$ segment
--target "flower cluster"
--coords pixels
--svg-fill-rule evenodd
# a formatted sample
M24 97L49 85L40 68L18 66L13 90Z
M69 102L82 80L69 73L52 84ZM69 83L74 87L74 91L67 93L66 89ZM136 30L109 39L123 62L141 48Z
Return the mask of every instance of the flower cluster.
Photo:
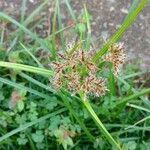
M76 49L73 48L76 47L76 44L73 44L68 46L69 51L65 51L67 52L64 54L59 54L59 56L60 60L58 62L54 62L52 63L52 67L55 73L55 75L53 79L52 78L53 83L52 83L54 88L59 89L62 87L67 88L69 91L74 93L74 94L80 91L83 91L86 95L88 94L92 94L95 96L101 96L105 94L105 92L107 89L105 85L105 80L102 78L100 78L96 77L97 71L98 71L98 67L93 63L92 64L91 55L91 51L88 52L79 47Z
M118 75L121 65L124 63L126 55L125 56L124 50L123 43L116 43L112 45L108 50L108 52L104 58L105 61L110 62L112 63L113 67L113 69L114 75Z
M81 46L75 43L73 43L68 45L67 50L64 54L58 54L59 58L58 61L53 62L51 65L55 73L54 78L53 76L52 82L53 86L56 90L61 88L61 87L65 88L71 92L75 94L81 91L85 93L87 95L91 94L98 97L104 95L107 90L106 83L105 79L101 77L97 77L98 68L96 64L93 63L91 59L92 57L93 51L86 51L81 48ZM124 61L125 56L123 52L123 49L122 44L114 44L109 48L108 53L105 57L104 60L110 62L112 62L114 69L114 74L118 74L118 71L120 66Z

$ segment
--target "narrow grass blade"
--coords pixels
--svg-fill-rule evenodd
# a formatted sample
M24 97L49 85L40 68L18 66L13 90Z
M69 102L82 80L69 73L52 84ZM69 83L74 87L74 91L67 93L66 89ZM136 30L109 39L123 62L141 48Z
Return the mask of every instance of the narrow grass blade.
M129 13L133 11L134 11L134 10L138 5L140 1L141 0L133 0L132 4L129 10Z
M46 99L50 99L51 98L47 95L35 90L25 86L11 81L7 79L1 78L0 76L0 82L1 82L10 86L14 87L14 88L28 91L28 92L36 95L42 98Z
M115 106L116 107L121 107L119 106L127 103L131 101L132 100L134 100L139 97L143 95L148 94L150 93L150 88L146 88L148 89L143 89L142 91L134 93L134 94L122 99L117 100L117 102Z
M109 92L111 96L115 96L115 80L114 75L112 70L112 66L110 63L109 68L109 78L108 76L109 83L108 81Z
M15 37L9 46L7 50L7 55L11 50L16 44L18 39L18 35L17 37Z
M89 14L87 10L86 5L84 5L84 9L86 18L87 29L87 33L86 44L86 48L89 49L90 48L91 38L91 32L90 21Z
M144 111L150 113L150 110L140 106L138 106L134 104L127 103L127 106L132 108L136 108L136 109Z
M117 132L118 135L125 134L127 134L129 131L130 135L131 133L135 133L137 131L148 131L149 132L150 131L150 127L141 127L135 126L134 128L126 130L124 130Z
M29 132L25 133L25 134L29 141L30 146L30 150L36 150L35 144L34 143L31 137L31 133L27 133Z
M120 141L124 143L126 143L130 141L135 141L140 139L140 137L130 137L128 138L120 138Z
M129 131L129 134L141 131L148 131L149 132L150 131L150 127L148 126L141 127L139 126L134 126L134 128L126 130L122 130L115 132L112 133L112 136L114 133L114 135L118 134L116 135L121 136L123 134L128 134ZM124 124L104 124L106 127L111 128L122 128L125 129L123 128L128 127L132 125Z
M119 77L117 77L118 81L119 81L124 84L124 85L126 88L130 88L131 86L123 79ZM135 88L134 90L133 86L131 89L133 93L136 93L137 92ZM140 99L144 101L145 100L144 97L140 96Z
M13 82L7 79L5 79L1 77L0 78L0 82L1 82L8 85L13 87L17 89L24 90L26 90L28 92L38 96L44 99L48 99L51 100L51 97L49 95L45 94L44 94L38 91L31 88L25 86L21 84ZM62 106L64 106L64 104L62 102L58 101L56 102Z
M37 7L29 16L25 19L24 24L27 26L33 19L44 7L45 6L46 6L49 1L50 0L45 0L42 4Z
M21 10L21 21L20 19L21 24L23 24L25 16L26 6L26 0L22 0L21 8L20 12Z
M68 9L68 12L73 20L76 22L76 17L72 9L68 0L65 0L66 5Z
M39 61L27 48L20 42L20 44L24 49L33 59L38 65L39 67L43 68L43 66Z
M24 18L23 16L24 20L22 18L21 21L22 19L21 24L25 26L26 26L32 22L34 17L37 15L38 15L38 14L44 7L45 5L46 7L46 3L47 4L49 0L45 0L42 4L37 7L32 13L28 15L26 19L25 20L25 15ZM23 33L19 30L21 29L17 29L13 34L13 35L18 36L18 31L19 33L19 35Z
M5 140L10 137L14 135L14 134L18 134L17 133L22 131L32 126L45 120L57 115L66 111L66 108L63 108L50 114L46 115L42 117L32 121L32 122L27 123L23 125L22 125L16 129L9 132L1 137L0 136L0 141L1 143L4 139Z
M55 33L57 29L57 21L56 23L57 19L57 15L58 11L57 13L58 5L58 0L56 0L55 7L54 15L52 21L52 36L51 34L52 40L52 50L53 48L52 53L54 60L56 57L56 37Z
M53 75L53 72L49 70L37 67L33 67L33 66L26 65L15 63L8 62L0 61L0 67L4 67L13 69L17 70L26 71L34 73L43 75L48 76L49 76L49 77Z
M1 25L2 30L1 28L0 41L0 45L2 45L4 41L4 37L5 29L5 25L3 25L5 24Z
M123 34L129 27L133 22L137 16L144 7L147 4L148 0L141 0L138 6L130 13L128 15L124 21L121 26L113 35L107 43L105 44L104 45L93 57L92 59L94 63L95 62L101 57L101 56L105 54L110 46L111 45L116 42L121 38Z
M56 34L58 34L64 31L65 30L70 29L68 28L74 27L74 25L70 25L68 26L67 26L59 30L52 34L58 35ZM48 39L52 37L52 35L51 35L46 38L47 39Z
M131 74L121 77L121 78L125 80L126 79L133 78L137 76L144 75L142 74L150 73L150 69L148 72L148 70L146 71L142 71Z
M51 86L48 86L31 77L28 75L22 72L20 73L19 74L19 75L27 80L32 83L48 91L55 93L56 91L51 88L49 87Z
M123 128L129 126L129 124L119 124L115 123L113 124L107 123L103 124L108 128Z
M0 13L0 18L3 18L13 23L26 33L29 34L32 39L37 41L45 50L49 51L49 49L46 45L44 41L45 40L43 40L39 38L38 37L37 35L33 33L24 26L18 22L14 19L7 15L1 12Z
M143 122L149 119L150 119L150 116L148 116L144 118L137 122L133 125L126 128L124 129L126 130L132 128L133 128L138 124Z
M59 0L58 0L58 4L57 13L57 17L59 28L59 30L63 29L63 25L61 15L60 8L60 4ZM60 32L61 43L63 51L65 48L65 43L64 32L62 32L64 31Z

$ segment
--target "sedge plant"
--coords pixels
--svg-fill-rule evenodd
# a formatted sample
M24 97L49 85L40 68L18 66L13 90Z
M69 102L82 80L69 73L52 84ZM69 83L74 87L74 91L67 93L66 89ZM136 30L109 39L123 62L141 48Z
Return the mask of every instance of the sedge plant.
M94 137L89 132L83 122L78 117L72 109L68 102L65 101L65 98L61 92L63 88L67 92L71 93L71 97L79 99L83 104L89 113L91 117L102 133L113 147L116 149L122 150L121 145L108 131L101 121L96 113L92 107L90 103L90 97L102 97L110 92L107 84L109 83L108 79L104 74L111 70L112 74L112 78L118 78L120 68L124 62L125 58L124 49L123 44L117 42L128 28L132 24L136 17L139 13L144 7L148 0L143 0L139 1L135 1L129 12L122 25L104 45L100 50L96 51L90 48L90 50L84 49L80 36L80 41L70 43L66 46L65 50L61 53L56 53L55 40L55 36L59 31L56 32L54 28L55 24L53 26L53 31L52 38L53 48L49 50L49 48L43 39L41 39L24 26L29 23L29 19L25 20L25 22L21 24L9 16L1 12L0 13L0 18L3 18L13 23L19 27L19 31L21 30L28 34L34 40L40 45L40 47L47 51L50 51L53 57L52 62L50 62L51 70L43 68L43 65L40 65L39 60L38 63L39 67L34 67L29 65L0 61L0 66L13 69L44 75L49 79L51 84L50 87L45 86L45 85L22 73L20 75L37 85L42 87L59 96L62 97L66 107L68 108L90 139L93 141ZM50 98L45 94L43 94L37 91L16 83L0 77L0 82L7 84L16 88L25 89L29 92L41 97L46 98ZM137 97L139 97L150 92L149 88L140 92L136 92L134 88L133 91L136 93L123 99L123 101L116 102L115 108L124 104ZM4 135L0 139L2 141L22 130L37 123L44 118L40 119L24 126ZM67 6L74 21L76 22L76 18L71 10L71 8L67 0L66 1ZM89 31L87 40L89 41L90 30L89 19L87 25ZM57 11L60 11L58 6L59 2L57 0L56 7ZM88 18L88 14L85 6L85 12L86 18ZM56 13L54 16L54 21L56 24ZM63 108L60 112L66 111ZM59 32L64 31L61 28ZM49 114L46 118L50 118ZM123 81L126 85L128 84L124 81ZM59 103L63 106L62 102ZM60 38L63 38L62 34ZM35 56L33 60L36 60ZM60 21L59 19L59 24L61 24ZM44 6L47 1L45 1ZM42 8L38 8L37 12L38 10ZM32 15L34 16L34 12ZM21 44L24 48L23 44ZM29 17L32 18L32 16Z
M88 97L91 95L97 97L99 97L105 95L108 90L106 84L106 78L102 77L102 75L98 72L105 68L106 70L106 66L102 66L100 69L96 64L93 63L91 59L94 54L94 51L91 47L91 50L87 51L84 50L80 44L74 42L69 44L68 43L67 49L64 54L58 54L58 60L53 62L51 65L52 69L54 72L54 77L49 81L52 81L52 85L56 90L61 90L61 87L62 88L66 89L72 93L72 95L79 95L83 103L98 126L101 132L105 135L107 139L111 144L121 150L120 146L109 133L100 120L92 108L89 102ZM125 56L122 43L117 43L119 44L115 44L110 47L108 53L101 61L111 63L114 75L118 75L120 65L124 64Z

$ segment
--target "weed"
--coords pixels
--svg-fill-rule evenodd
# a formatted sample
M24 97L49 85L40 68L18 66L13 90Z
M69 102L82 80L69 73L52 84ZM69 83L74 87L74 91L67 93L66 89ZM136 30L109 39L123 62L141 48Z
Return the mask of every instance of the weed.
M149 149L150 143L149 135L150 129L149 115L150 104L148 100L148 93L150 93L150 88L143 88L143 85L137 85L134 81L136 77L146 72L135 72L134 68L130 66L122 72L127 75L119 75L120 66L124 63L125 54L123 46L117 43L123 34L134 21L136 17L145 6L148 0L135 0L132 5L127 16L121 26L103 46L101 49L93 51L90 47L92 42L90 25L91 17L87 10L86 5L84 5L84 9L80 16L76 17L68 0L64 1L67 10L72 20L72 24L63 28L61 16L60 1L56 0L55 11L52 21L52 33L45 38L40 38L36 33L35 26L39 23L31 21L47 4L48 0L43 3L26 18L25 14L26 0L23 0L20 22L0 11L0 18L2 23L0 43L0 137L0 149L24 149L28 148L35 149L106 149L120 149L124 150L145 149ZM65 48L66 42L64 31L69 33L74 33L76 37L74 45L69 45ZM14 24L16 29L9 34L9 32L5 33L9 28L8 24ZM62 50L56 51L60 48Z

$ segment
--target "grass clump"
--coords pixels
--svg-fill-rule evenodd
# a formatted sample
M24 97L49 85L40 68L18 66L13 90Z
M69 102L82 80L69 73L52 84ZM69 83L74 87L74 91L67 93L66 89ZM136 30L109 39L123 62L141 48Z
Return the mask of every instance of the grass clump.
M35 32L36 22L32 22L32 18L38 14L42 8L46 5L48 0L41 4L29 17L25 18L25 8L23 10L20 22L5 14L0 11L0 19L7 25L15 24L17 28L9 38L5 36L5 30L9 30L9 28L1 29L0 58L0 136L0 149L25 149L29 147L33 149L118 149L122 150L129 149L149 149L150 141L148 136L150 131L149 124L149 111L150 105L147 94L150 94L150 89L143 84L138 85L133 82L141 75L146 72L136 72L130 65L129 69L124 69L126 76L119 74L121 65L123 65L125 57L123 45L118 42L122 35L133 22L138 14L143 8L148 1L146 0L138 1L134 1L129 12L122 25L104 45L100 50L93 50L90 46L92 42L90 23L91 18L84 4L84 11L80 16L80 20L78 20L74 13L68 0L65 0L66 7L73 21L73 25L63 28L61 17L60 2L56 0L55 11L52 23L52 34L45 38L39 37ZM64 32L65 30L75 34L77 38L74 43L66 46ZM22 8L26 6L26 1L23 1ZM61 46L57 42L59 39ZM58 29L56 27L58 21ZM29 35L28 39L25 38Z

